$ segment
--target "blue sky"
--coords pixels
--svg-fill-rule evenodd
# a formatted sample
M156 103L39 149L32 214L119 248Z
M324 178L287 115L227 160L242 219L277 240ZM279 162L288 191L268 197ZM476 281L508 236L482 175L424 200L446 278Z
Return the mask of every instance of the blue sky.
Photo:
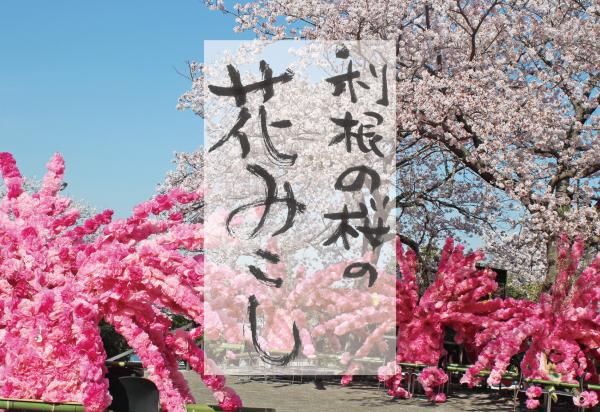
M0 9L0 150L14 153L23 175L41 177L48 158L56 151L63 153L67 163L68 194L99 209L112 208L120 216L126 216L133 205L153 195L155 186L172 166L170 162L174 151L191 151L202 144L202 120L190 113L175 110L178 96L189 88L189 81L176 73L175 68L185 71L186 60L202 60L204 40L252 38L251 34L235 34L231 17L207 9L201 0L160 1L156 0L108 0L89 2L73 0L46 1L5 0Z

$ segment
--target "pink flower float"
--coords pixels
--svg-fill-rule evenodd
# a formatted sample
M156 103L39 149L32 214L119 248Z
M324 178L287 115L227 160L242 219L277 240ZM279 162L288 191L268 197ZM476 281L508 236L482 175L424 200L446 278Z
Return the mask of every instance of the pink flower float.
M571 247L567 237L563 236L558 244L559 271L550 294L543 294L538 302L522 300L507 300L505 308L496 312L490 318L489 327L477 334L475 343L481 350L476 362L463 377L461 381L472 386L479 381L478 373L486 368L492 371L487 383L496 385L506 370L512 356L524 352L521 368L524 377L559 382L578 383L578 377L597 384L598 374L593 362L600 360L600 259L600 255L577 277L579 263L583 254L583 242L577 239ZM590 407L597 404L597 394L593 392L582 392L579 397L574 398L575 403ZM536 399L542 392L532 388L528 393L528 408L537 407Z
M423 296L419 297L416 275L417 269L417 258L412 250L405 252L399 241L397 245L397 260L401 278L397 281L396 306L396 320L398 329L396 362L430 365L422 371L418 379L429 399L435 402L445 402L445 394L435 392L435 388L447 382L449 378L444 371L432 365L437 365L444 354L444 332L446 327L454 329L456 342L465 345L467 349L472 349L475 334L487 326L488 316L501 308L503 304L501 299L488 299L498 286L495 280L495 273L489 270L477 270L475 264L484 257L480 251L464 256L462 245L454 246L453 239L448 239L443 249L435 281L428 287ZM411 394L402 387L402 371L399 364L388 366L388 370L395 369L396 373L381 373L379 379L385 383L390 396L406 398Z
M210 293L212 298L206 306L205 322L206 338L227 343L252 345L251 337L243 332L243 324L247 318L247 294L254 294L261 303L261 312L264 316L259 338L267 342L269 350L289 351L294 343L290 325L296 322L302 341L301 352L302 358L315 360L320 355L336 355L343 352L339 363L350 371L361 370L355 359L370 356L377 356L387 351L388 347L381 348L381 336L394 331L393 308L395 298L394 289L387 287L380 282L367 289L335 287L348 263L344 261L330 265L312 272L303 267L297 268L292 280L291 270L283 260L277 263L266 263L266 272L270 278L287 278L281 288L272 288L258 283L252 274L209 262L205 265L206 296ZM363 340L355 347L342 351L350 335L360 336ZM268 249L279 253L279 246L277 240L271 240ZM315 345L321 347L317 354ZM347 382L351 382L351 376L347 376ZM381 277L394 275L380 274Z
M204 376L204 354L194 341L201 336L201 330L170 332L171 321L164 311L185 315L199 325L203 324L203 263L201 258L186 254L180 250L201 250L203 246L202 225L182 223L180 214L171 212L175 207L196 200L198 196L176 188L136 207L131 217L111 222L112 212L106 211L80 223L79 212L70 207L70 199L59 196L64 172L64 160L58 153L47 164L48 171L38 192L30 194L22 189L23 180L11 153L0 153L0 168L7 190L0 202L0 383L0 397L38 399L50 402L82 402L88 412L104 411L111 402L104 364L106 357L99 334L98 324L102 319L113 325L140 357L150 378L159 389L161 405L166 411L185 412L184 404L194 401L185 380L177 368L177 359L187 360L211 390L224 410L233 411L242 405L234 391L226 387L223 376ZM157 215L168 215L158 220Z

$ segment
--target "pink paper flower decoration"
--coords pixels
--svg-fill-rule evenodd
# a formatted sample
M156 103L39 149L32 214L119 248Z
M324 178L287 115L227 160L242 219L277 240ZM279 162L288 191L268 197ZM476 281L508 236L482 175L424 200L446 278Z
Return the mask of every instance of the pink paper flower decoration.
M596 392L590 391L583 391L578 396L573 398L574 400L574 404L581 407L586 408L592 408L598 404L598 397Z
M182 223L179 214L173 213L165 220L155 216L169 213L175 206L196 200L198 196L176 189L136 206L132 217L111 222L112 212L106 211L79 223L79 211L70 208L70 200L59 195L64 171L64 160L58 153L47 164L48 171L38 192L30 194L23 190L21 176L11 153L0 153L0 171L7 187L7 194L0 201L0 383L0 397L38 399L50 402L82 402L88 412L104 411L111 402L104 363L106 358L97 324L103 319L113 325L140 357L150 378L160 390L161 405L166 411L185 412L184 404L193 400L184 378L178 370L178 359L187 359L212 390L224 410L231 411L240 408L241 402L234 391L224 386L224 378L203 376L203 354L194 340L202 335L200 328L191 333L180 331L174 334L170 331L171 321L164 310L184 315L199 325L203 324L203 262L180 250L201 250L203 245L202 226Z
M583 241L577 240L571 245L567 237L563 235L558 246L558 274L550 294L543 294L537 303L526 300L507 299L502 307L488 317L487 327L476 334L475 341L479 355L475 363L462 378L463 382L473 385L479 380L478 373L485 369L491 370L492 374L488 382L494 384L506 371L512 357L524 351L521 369L524 378L552 380L560 379L561 382L577 383L579 376L590 382L598 382L598 375L594 365L594 360L600 360L597 349L600 345L600 318L597 311L600 306L600 255L595 258L590 266L578 273L578 266L583 254Z

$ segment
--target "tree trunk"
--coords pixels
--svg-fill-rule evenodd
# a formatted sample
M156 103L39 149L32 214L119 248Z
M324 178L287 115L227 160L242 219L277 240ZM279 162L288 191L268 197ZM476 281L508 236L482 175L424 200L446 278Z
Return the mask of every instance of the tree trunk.
M549 238L546 245L547 257L546 256L547 268L547 273L542 286L541 292L547 293L550 292L558 273L558 254L557 247L559 238L562 233L549 233ZM557 183L555 194L557 199L568 197L571 201L573 197L569 194L568 190L570 182L570 178L564 178ZM566 212L570 209L570 202L564 206L559 207L557 211L560 218L564 221Z
M557 260L558 252L557 254L558 235L551 235L546 244L547 258L546 256L547 266L547 273L543 283L542 288L540 292L545 293L549 293L555 281L558 272L557 267Z

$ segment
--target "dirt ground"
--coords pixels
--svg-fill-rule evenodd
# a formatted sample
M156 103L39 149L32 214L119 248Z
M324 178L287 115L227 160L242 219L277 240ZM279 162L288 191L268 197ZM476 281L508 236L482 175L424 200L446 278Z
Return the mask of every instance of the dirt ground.
M514 405L513 398L513 391L471 391L459 388L453 389L446 403L434 405L422 395L417 394L414 398L407 400L391 400L377 383L354 383L350 386L344 387L333 381L326 381L323 389L317 389L314 382L304 379L301 384L297 376L293 382L289 380L274 380L271 376L267 379L256 377L251 378L231 376L227 378L227 384L237 391L246 406L274 408L278 412L294 412L298 411L315 412L335 412L374 411L380 412L403 411L467 412L484 411L525 411L524 406ZM196 374L192 372L184 372L198 403L214 404L215 402L211 394L204 386ZM571 400L565 398L551 407L553 412L577 411Z

